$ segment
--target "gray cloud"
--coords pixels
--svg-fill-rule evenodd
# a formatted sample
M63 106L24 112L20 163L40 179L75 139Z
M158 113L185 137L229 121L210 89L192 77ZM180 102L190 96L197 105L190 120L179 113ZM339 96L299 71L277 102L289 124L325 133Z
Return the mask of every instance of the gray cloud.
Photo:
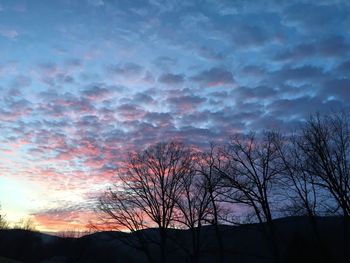
M180 84L184 82L184 75L182 74L175 74L169 73L165 73L161 75L158 80L159 82L167 84Z
M191 77L191 80L209 86L215 86L222 85L231 84L235 83L235 81L232 73L224 68L215 67L211 68L212 69L202 71L195 75Z
M107 69L109 73L117 76L121 76L125 78L131 78L136 76L137 78L143 71L143 67L135 63L129 62L127 63L121 63L114 65L109 65L107 68Z

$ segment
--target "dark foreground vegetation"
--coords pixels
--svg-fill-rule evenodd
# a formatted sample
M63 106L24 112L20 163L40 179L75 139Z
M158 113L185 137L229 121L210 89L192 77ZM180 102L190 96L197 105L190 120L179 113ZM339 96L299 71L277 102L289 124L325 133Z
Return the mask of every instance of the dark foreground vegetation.
M127 239L130 243L137 240L137 233L107 232L101 232L77 238L67 238L51 236L26 230L13 230L0 230L0 263L5 261L1 257L26 262L145 262L149 260L140 250L132 248L120 240ZM307 217L289 217L274 221L278 238L278 248L280 252L281 262L313 262L317 263L328 262L344 262L342 250L343 221L342 217L321 217L316 219L319 230L319 237L314 234L312 225ZM220 226L219 229L222 234L224 258L225 262L273 262L269 248L269 243L263 232L263 225L257 224L249 224L238 226ZM169 229L169 242L166 253L168 262L191 262L185 249L191 247L191 234L189 230L181 230ZM218 246L215 236L215 229L211 226L204 226L202 232L199 262L219 262ZM159 262L159 247L156 243L159 239L158 231L154 229L147 229L148 234L153 237L154 244L150 246L151 256L155 262Z

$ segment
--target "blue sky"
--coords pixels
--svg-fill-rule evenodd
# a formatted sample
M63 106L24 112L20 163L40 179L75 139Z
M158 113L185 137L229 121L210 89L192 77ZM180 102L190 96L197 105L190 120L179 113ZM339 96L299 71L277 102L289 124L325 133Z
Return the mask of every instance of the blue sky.
M146 1L70 0L44 1L0 1L0 155L0 202L9 219L15 221L21 217L32 216L43 229L53 230L71 225L79 227L87 223L91 210L89 206L93 196L98 193L114 178L115 169L125 153L156 141L178 139L205 147L209 142L224 139L234 132L259 131L272 128L287 132L294 130L311 113L342 109L348 112L350 97L350 3L344 0L322 1L228 1L224 0L172 1L150 0Z

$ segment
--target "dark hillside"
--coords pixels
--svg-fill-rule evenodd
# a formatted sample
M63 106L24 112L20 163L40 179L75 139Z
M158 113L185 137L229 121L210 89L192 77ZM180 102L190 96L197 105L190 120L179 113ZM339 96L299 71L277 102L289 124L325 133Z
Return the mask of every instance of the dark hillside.
M20 230L1 230L0 235L0 256L26 262L148 262L142 251L128 246L125 242L137 244L137 238L136 233L132 234L117 232L102 232L93 234L76 239L70 238L60 238L40 233ZM317 218L317 235L311 226L309 218L304 217L291 217L274 220L278 241L278 247L282 262L342 262L343 248L343 230L342 217L323 217ZM263 233L263 225L255 224L236 226L221 226L224 245L226 262L272 262L269 244ZM190 230L171 230L169 236L168 256L170 262L190 262L185 248L191 247ZM200 262L217 262L217 244L213 226L205 226L202 231L202 244L200 256ZM157 229L146 229L141 233L149 238L151 254L155 256L158 252L157 240L158 234Z

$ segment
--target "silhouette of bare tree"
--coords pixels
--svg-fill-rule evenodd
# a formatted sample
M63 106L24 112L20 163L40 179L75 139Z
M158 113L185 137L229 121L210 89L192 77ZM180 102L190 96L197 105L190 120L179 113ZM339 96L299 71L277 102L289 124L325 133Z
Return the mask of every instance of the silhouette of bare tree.
M116 229L126 229L133 232L137 232L139 236L139 248L145 252L149 260L152 261L148 247L150 237L145 235L146 231L138 231L147 227L157 227L159 232L160 262L166 262L167 256L168 229L174 221L174 214L176 207L183 192L184 177L191 174L193 170L193 152L182 143L174 142L153 144L142 152L129 154L128 158L119 170L119 181L100 200L100 210L109 216L110 221Z

